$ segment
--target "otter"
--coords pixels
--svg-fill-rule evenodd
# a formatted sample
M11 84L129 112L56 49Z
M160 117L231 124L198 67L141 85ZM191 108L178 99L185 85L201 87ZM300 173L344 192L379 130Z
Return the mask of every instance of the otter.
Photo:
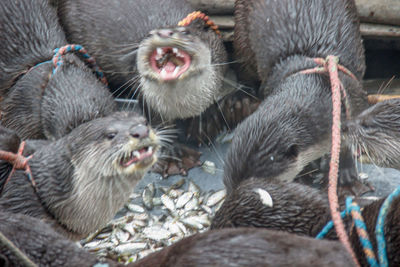
M250 227L265 228L282 231L314 237L318 234L330 219L329 203L326 196L316 189L296 183L287 183L273 182L261 179L251 178L243 181L230 195L229 193L220 209L216 212L211 225L211 229L231 227Z
M4 235L23 253L33 262L41 266L93 266L97 263L100 263L96 256L85 251L72 242L53 230L50 226L38 219L30 216L19 214L8 213L2 211L0 214L0 232ZM12 266L26 266L17 255L8 249L3 242L0 242L0 265L5 267ZM107 260L107 263L115 265L112 261Z
M122 1L112 0L104 1L100 4L94 1L68 1L59 2L59 16L69 41L82 44L95 56L100 65L104 70L111 87L116 95L123 95L124 86L129 89L137 87L140 82L140 90L147 104L166 120L178 118L186 118L199 115L217 99L221 96L221 88L225 65L227 55L221 39L212 28L199 18L185 26L177 26L179 22L188 16L193 10L190 4L182 0L176 0L150 1L146 0L134 1ZM125 96L130 97L135 94L135 90L131 90Z
M317 66L312 58L319 57L324 58L330 54L338 56L341 64L347 68L356 76L355 80L342 73L338 73L346 92L350 104L349 115L354 116L367 106L367 96L360 83L365 69L364 54L355 5L353 1L342 0L338 1L300 1L290 0L280 1L255 0L244 1L248 9L245 21L237 21L237 23L247 23L249 42L255 55L258 74L264 78L262 90L267 97L253 114L248 117L236 128L234 137L226 158L224 180L228 193L243 180L254 177L292 181L305 165L329 152L331 140L332 109L330 78L322 74L300 74L302 70L313 68Z
M386 167L400 169L400 142L400 99L391 99L380 102L370 107L351 120L347 121L343 124L343 133L345 142L352 150L355 156L363 162L371 163L382 167Z
M3 183L0 201L0 207L5 211L24 214L42 219L50 224L59 232L72 239L80 239L91 232L104 226L128 200L130 194L136 184L146 172L156 161L161 138L147 124L145 118L135 113L117 112L109 116L92 120L73 129L69 134L38 149L33 153L29 163L36 186L30 185L27 175L24 171L17 171L12 175L7 184Z
M56 10L45 1L35 0L16 1L7 0L2 3L0 10L1 38L0 51L0 93L3 98L1 108L3 125L16 130L19 136L24 139L45 139L54 140L60 138L77 126L92 119L108 115L117 110L111 94L106 86L99 81L88 67L77 56L68 54L64 56L62 65L57 67L56 72L52 73L54 67L51 61L54 49L59 48L67 44L61 27L58 23Z
M340 243L336 241L317 240L292 234L263 229L245 228L236 228L234 229L226 229L212 230L190 236L183 239L172 245L153 253L133 264L128 266L149 266L153 267L160 266L270 266L353 266L351 258Z

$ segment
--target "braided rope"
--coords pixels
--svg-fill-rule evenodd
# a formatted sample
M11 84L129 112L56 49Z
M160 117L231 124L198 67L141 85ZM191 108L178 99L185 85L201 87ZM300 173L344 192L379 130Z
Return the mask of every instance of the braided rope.
M203 13L199 11L194 11L186 16L185 18L178 22L178 26L187 26L191 24L195 19L200 19L204 21L206 25L210 27L211 29L215 31L216 34L221 35L220 31L218 30L218 26L206 15Z
M336 56L329 55L326 59L316 58L313 59L316 64L321 67L301 71L302 74L323 73L328 73L330 79L332 94L332 114L333 118L332 123L332 138L331 155L329 175L329 179L328 196L332 218L338 237L352 257L354 262L358 266L360 266L355 253L352 248L341 217L339 210L337 191L338 171L341 137L340 129L341 113L341 91L345 96L344 88L341 83L339 78L338 71L339 70L356 80L356 77L344 67L338 64L339 60ZM348 111L346 112L349 116Z
M96 74L100 80L102 82L106 85L109 85L108 84L103 72L96 62L95 59L88 54L86 49L85 49L80 45L73 44L69 44L59 48L54 49L54 55L52 59L53 65L54 65L53 72L51 73L55 74L60 66L63 64L63 56L67 54L68 53L77 52L82 55L82 56L86 62L90 64L90 65L94 70Z
M384 267L388 266L388 262L386 248L386 243L384 235L384 230L385 220L391 204L395 198L397 198L400 194L400 187L398 187L386 198L380 209L375 230L375 234L378 246L378 251L380 266Z
M346 197L346 206L344 211L340 213L342 219L347 216L351 215L358 235L360 243L362 246L365 255L370 266L375 267L381 266L377 262L373 248L373 247L368 234L366 225L362 217L360 207L354 202L352 197ZM323 239L326 235L334 226L333 221L329 221L326 225L320 232L315 239Z
M37 190L36 187L36 183L33 177L30 166L29 166L28 162L32 157L33 156L25 157L22 155L25 145L25 141L23 141L20 145L17 154L7 151L0 150L0 160L3 160L8 162L12 164L14 166L13 167L10 173L3 186L3 190L15 172L17 170L24 170L28 177L28 179L31 183L35 191Z

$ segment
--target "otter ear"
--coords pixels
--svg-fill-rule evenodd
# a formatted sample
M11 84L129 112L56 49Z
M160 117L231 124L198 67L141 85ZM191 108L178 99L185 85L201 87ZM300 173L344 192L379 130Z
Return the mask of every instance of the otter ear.
M297 157L299 152L298 145L291 145L287 150L285 153L286 157L292 158L296 158Z

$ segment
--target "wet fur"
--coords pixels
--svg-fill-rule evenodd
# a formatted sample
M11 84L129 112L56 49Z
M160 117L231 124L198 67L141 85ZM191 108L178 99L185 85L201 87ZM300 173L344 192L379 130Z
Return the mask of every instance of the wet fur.
M239 228L234 229L227 229L213 230L187 237L170 246L158 251L131 265L144 267L149 266L154 267L161 266L165 267L172 266L176 267L181 266L291 266L353 266L350 258L342 245L336 241L329 241L317 240L286 233L278 232L263 229Z
M47 1L19 1L3 0L0 9L0 92L1 96L5 95L18 77L36 64L49 60L53 55L53 50L58 47L65 45L66 41L62 28L57 23L58 19L55 10L47 4Z
M284 183L272 182L254 178L243 181L230 195L229 193L220 209L216 212L211 225L211 229L231 227L250 227L265 228L273 230L277 230L314 237L318 234L330 219L329 204L326 195L323 195L320 191L307 186L295 183ZM272 199L272 207L265 205L256 190L261 189L267 191Z
M12 76L20 75L8 92L1 106L2 114L2 123L6 126L15 130L22 139L47 139L54 140L63 136L79 125L92 119L108 115L115 111L115 104L109 91L95 76L89 68L85 66L79 58L73 55L67 55L64 59L64 64L58 68L56 73L52 75L53 64L50 62L35 66L51 59L55 48L66 45L66 41L58 22L55 9L46 5L44 1L20 1L16 4L10 0L5 0L0 11L0 17L14 16L2 24L8 30L0 33L12 35L12 39L8 36L4 39L14 44L5 43L14 48L12 51L6 50L7 55L0 64L0 72L11 73L7 78L12 81ZM3 66L21 66L12 72ZM24 59L19 55L22 51L30 56ZM19 59L18 64L14 62L15 58ZM16 32L8 33L13 28ZM27 27L16 27L15 24Z
M134 150L140 143L130 136L130 131L139 124L146 124L145 119L137 114L120 112L107 117L93 120L78 127L66 136L37 150L29 162L37 187L37 194L34 190L23 171L17 171L3 189L0 200L0 207L4 210L28 215L48 221L56 230L73 239L81 238L91 232L102 227L109 221L128 199L136 183L140 180L147 170L146 168L138 168L128 173L123 170L119 170L116 165L126 153ZM156 147L158 138L150 142ZM114 138L109 137L110 133L116 133ZM148 142L145 138L142 142Z
M353 119L345 123L343 129L344 137L348 145L355 152L360 149L363 151L363 160L382 167L386 167L400 169L400 141L400 99L391 99L375 104L363 112Z
M243 180L252 177L264 177L268 179L278 179L291 181L309 162L322 156L330 151L331 117L332 108L330 83L328 76L315 74L300 74L299 71L316 67L311 57L325 57L331 53L340 57L340 63L352 71L360 81L365 69L363 49L355 7L353 1L277 1L255 0L248 3L252 8L248 15L246 23L250 23L248 32L253 51L256 55L258 73L263 79L263 91L266 98L256 111L238 126L226 159L224 182L229 192ZM356 115L367 105L366 94L362 89L360 83L340 73L339 76L347 92L351 106L350 115Z
M141 0L134 1L126 0L110 0L102 1L101 4L97 1L75 0L68 0L59 2L58 9L60 21L66 33L69 42L82 44L95 58L104 71L111 87L114 91L121 87L130 87L137 79L136 54L138 46L142 39L148 35L151 30L165 27L171 25L177 25L177 23L193 10L189 4L183 0L178 0L174 1L168 0L157 1Z
M0 214L0 232L2 233L32 261L41 266L92 266L98 262L95 256L80 248L71 241L66 239L61 235L53 230L50 226L35 218L20 214L7 213L2 211ZM3 266L25 266L17 257L0 242L0 257L6 259Z

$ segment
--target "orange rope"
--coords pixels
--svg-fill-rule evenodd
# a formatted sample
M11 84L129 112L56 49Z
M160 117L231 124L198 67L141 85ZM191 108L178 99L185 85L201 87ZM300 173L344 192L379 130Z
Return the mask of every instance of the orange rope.
M210 20L209 16L208 16L203 13L199 11L194 11L186 16L185 18L178 22L178 26L187 26L191 24L195 19L199 19L203 20L206 24L208 26L213 30L219 35L221 35L220 31L218 30L218 26L211 20Z
M338 64L339 60L338 57L329 55L326 59L316 58L313 61L321 67L319 67L299 72L304 74L319 73L329 73L332 92L332 114L333 118L332 125L332 141L329 177L328 197L329 201L332 219L339 239L343 244L352 257L354 262L358 266L360 266L351 245L342 220L340 215L337 192L338 171L341 140L340 124L341 120L341 90L346 97L345 90L339 79L338 70L339 70L356 80L358 79L348 70L344 67ZM348 108L346 108L347 117L349 115Z

